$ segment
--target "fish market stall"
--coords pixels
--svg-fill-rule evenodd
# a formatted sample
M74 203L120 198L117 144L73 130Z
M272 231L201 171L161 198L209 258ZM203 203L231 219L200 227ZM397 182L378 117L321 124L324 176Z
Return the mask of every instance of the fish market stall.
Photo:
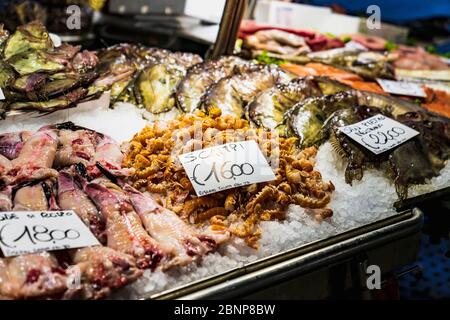
M31 213L73 215L81 226L60 223L55 230L70 227L91 243L80 245L66 239L56 240L48 225L45 230L21 221L37 235L50 233L55 245L43 248L28 245L11 253L12 231L2 231L0 263L0 299L94 299L307 298L327 298L355 289L362 298L371 297L367 287L368 266L379 266L383 281L400 267L415 261L423 216L414 204L450 190L450 122L438 101L422 97L417 101L390 93L379 79L395 80L394 65L403 67L401 51L395 59L383 50L344 48L345 44L307 31L289 39L289 47L268 51L267 38L282 39L284 30L273 29L270 33L256 34L258 29L241 28L240 35L244 43L241 53L231 55L246 1L227 1L217 43L206 59L197 54L128 43L117 44L93 51L65 43L56 47L43 24L34 21L10 31L0 27L0 158L0 229L7 230L5 221L30 219Z

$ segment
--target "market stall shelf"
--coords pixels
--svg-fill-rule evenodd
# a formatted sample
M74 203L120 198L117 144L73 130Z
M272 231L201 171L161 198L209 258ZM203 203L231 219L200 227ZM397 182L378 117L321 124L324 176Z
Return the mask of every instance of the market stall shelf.
M0 102L0 111L5 118L0 120L0 211L9 212L36 210L73 210L88 227L101 245L73 250L52 251L0 258L0 297L12 299L46 298L67 299L98 299L108 297L119 299L209 298L264 297L274 290L283 290L286 278L293 275L298 284L321 278L315 292L297 291L299 297L326 298L333 289L324 282L331 277L330 263L352 278L341 289L361 285L365 263L379 265L384 274L403 264L413 261L417 248L422 215L414 206L420 200L450 190L450 121L446 116L434 89L427 89L428 96L419 101L387 94L374 81L378 77L393 78L395 57L389 50L346 47L343 41L332 41L311 33L293 35L285 30L251 33L244 39L247 49L253 50L251 61L229 55L205 61L198 55L133 44L118 44L92 53L66 44L56 49L43 25L31 23L10 34L1 29L0 89L5 96ZM188 152L250 140L256 142L275 179L263 180L201 196L193 186L194 181L178 158ZM374 116L414 131L411 135L377 154L343 132L343 128L369 122ZM74 289L64 281L76 272L81 272L81 284ZM24 267L17 278L10 272L18 265ZM400 247L401 255L390 254ZM287 39L288 48L279 47ZM51 286L41 286L52 278ZM380 126L359 135L376 131ZM355 260L358 255L369 258Z

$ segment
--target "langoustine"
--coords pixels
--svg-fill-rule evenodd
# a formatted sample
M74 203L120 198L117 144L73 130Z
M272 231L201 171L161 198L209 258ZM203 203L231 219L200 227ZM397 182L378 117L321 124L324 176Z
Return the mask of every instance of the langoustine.
M174 120L166 123L164 127L159 124L144 128L141 133L134 137L123 164L136 170L131 179L134 188L144 189L160 197L165 207L175 213L187 223L205 223L208 228L208 235L217 242L227 240L219 238L227 232L242 238L252 247L256 247L261 234L257 226L261 220L285 219L286 210L290 204L298 204L309 209L320 209L326 206L331 199L332 188L325 182L321 182L322 178L319 173L313 170L313 160L316 148L306 149L302 152L298 152L296 138L279 138L275 135L262 129L251 129L247 121L230 115L220 116L221 112L219 108L210 108L210 117L198 110L193 114L181 116ZM234 142L255 139L269 163L277 166L274 181L236 188L212 195L197 197L191 183L180 163L176 160L176 155L191 151L197 144L205 148L229 142ZM201 141L194 136L194 123L202 123L199 127L204 138ZM332 216L332 210L320 212L313 212L323 219ZM180 143L173 137L187 137ZM289 179L290 175L299 176L299 179ZM300 194L305 197L297 198L295 194Z

